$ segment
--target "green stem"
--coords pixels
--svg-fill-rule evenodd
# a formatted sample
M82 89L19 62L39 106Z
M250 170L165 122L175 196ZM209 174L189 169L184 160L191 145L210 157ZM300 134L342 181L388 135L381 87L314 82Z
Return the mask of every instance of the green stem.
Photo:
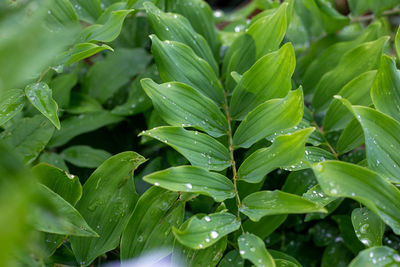
M351 23L356 23L369 21L374 19L375 17L375 15L373 14L369 15L366 15L357 17L351 20ZM395 9L388 10L383 12L382 15L383 16L388 16L398 14L400 13L400 9L399 8L395 8Z

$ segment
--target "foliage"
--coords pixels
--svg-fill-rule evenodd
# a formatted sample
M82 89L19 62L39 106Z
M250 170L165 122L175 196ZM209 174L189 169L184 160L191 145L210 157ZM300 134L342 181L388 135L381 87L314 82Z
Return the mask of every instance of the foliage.
M166 261L175 266L400 266L400 114L400 53L399 2L391 0L347 1L349 13L344 12L331 0L255 0L230 12L214 11L204 0L63 0L39 1L9 0L0 3L0 99L0 266L101 266L103 262L121 261L122 266L130 266L129 261L156 251L150 260L155 264Z

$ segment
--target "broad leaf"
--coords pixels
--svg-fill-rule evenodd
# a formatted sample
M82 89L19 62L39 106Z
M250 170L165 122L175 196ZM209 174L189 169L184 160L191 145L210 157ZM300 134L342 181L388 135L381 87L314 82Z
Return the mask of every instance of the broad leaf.
M78 80L78 74L75 70L74 72L61 75L58 76L53 79L49 82L49 86L52 90L54 100L56 101L60 109L64 109L69 106L70 103L71 93L72 88L77 84Z
M71 245L78 262L82 265L88 265L98 256L113 249L118 246L122 232L135 206L138 197L135 191L134 182L132 175L134 170L146 159L134 152L123 152L110 158L97 168L84 184L82 197L76 206L86 220L96 231L100 237L96 238L82 238L74 237L70 238Z
M230 213L214 213L204 216L196 215L187 220L179 229L173 228L173 232L177 240L182 244L193 249L199 249L206 248L212 245L222 238L226 235L236 230L240 227L240 223L234 215Z
M42 82L31 84L25 87L25 93L28 99L32 104L37 109L52 122L57 129L60 129L60 122L57 114L58 106L52 97L52 91L46 83Z
M238 251L234 250L231 250L224 256L220 262L219 261L218 267L243 267L244 265L244 261L241 257Z
M235 89L234 89L230 104L230 113L233 118L238 119L242 119L250 111L265 101L275 98L285 97L291 88L291 77L295 68L295 56L293 46L289 43L283 46L278 51L270 53L259 59L249 70L244 73Z
M399 25L395 38L395 49L397 56L398 59L400 59L400 27Z
M400 122L400 71L396 68L396 64L394 60L388 56L382 55L379 68L371 90L371 97L373 102L376 109L390 116ZM358 103L354 102L350 99L347 99L353 104L358 104L362 105L362 103Z
M0 143L8 146L14 150L23 160L27 164L33 162L40 153L45 147L49 141L52 136L54 131L54 127L52 125L47 119L40 115L38 115L30 118L28 117L22 119L15 123L0 134Z
M350 122L345 128L340 136L338 141L337 144L337 150L339 154L343 154L348 152L358 147L364 143L364 135L363 130L360 124L357 119L353 118Z
M173 167L163 171L155 172L144 177L143 180L166 189L173 191L183 191L203 194L212 197L215 201L220 202L228 198L231 198L235 196L233 183L230 180L221 174L210 172L201 168L189 166L182 166L178 167Z
M248 219L243 224L244 231L247 232L254 234L263 239L267 238L267 237L275 231L287 218L287 214L282 214L284 215L275 215L265 216L258 221L254 222Z
M290 134L278 136L270 147L266 148L262 148L256 151L246 158L238 170L238 179L241 180L252 183L256 183L261 181L265 175L276 168L294 164L301 160L304 156L306 140L315 128L306 128Z
M222 104L224 101L224 94L221 83L213 70L205 60L197 56L190 47L182 43L167 40L163 42L155 35L151 35L152 43L152 53L155 59L160 76L163 82L177 81L187 84L210 98L218 104Z
M357 208L352 211L351 218L352 222L356 235L361 242L365 245L369 247L378 246L382 246L382 240L385 228L385 225L381 219L374 213L364 207L365 208Z
M275 261L275 263L277 267L281 266L283 267L287 266L296 267L302 267L302 265L293 257L280 251L269 249L268 251Z
M353 164L336 161L325 161L313 165L313 170L322 189L325 193L331 196L352 198L368 207L372 211L379 215L384 222L392 228L395 233L400 233L400 208L398 204L400 199L400 191L394 186L376 173L366 168Z
M231 164L229 152L227 148L219 142L206 134L200 133L196 131L188 131L181 127L162 126L142 133L139 135L145 135L156 139L172 147L189 160L193 166L202 167L211 170L223 170L230 166Z
M293 91L290 91L286 97L281 99L272 99L260 105L249 113L240 124L235 133L233 139L234 146L247 148L263 138L272 134L295 126L300 122L303 115L303 94L301 88L298 89Z
M89 146L79 145L75 146L71 146L61 152L61 156L67 161L79 167L94 168L98 167L100 165L112 155L108 152L100 149L95 149Z
M228 127L226 118L213 101L189 86L182 83L175 82L159 84L156 83L150 79L143 79L141 82L142 86L146 93L152 100L155 108L166 122L173 126L194 127L205 131L212 136L217 137L226 134Z
M75 45L74 46L71 50L70 50L64 53L61 57L62 58L59 63L64 65L66 66L84 59L94 55L104 50L109 50L113 51L113 49L109 46L104 44L100 45L101 46L91 43L80 43Z
M69 171L68 167L62 157L58 154L57 153L44 151L40 156L39 159L39 163L46 163L53 166L65 171L65 172L69 173Z
M79 19L89 23L94 23L96 20L101 14L102 13L101 4L100 0L69 0L73 6L74 7Z
M24 106L25 102L25 95L22 89L10 89L3 93L2 94L0 100L0 126L2 125L12 118L21 111Z
M384 246L379 247L375 247L364 250L361 252L353 259L349 265L349 267L375 267L398 266L400 263L400 254L395 250L391 248Z
M78 25L78 18L72 5L68 0L55 0L50 2L48 13L48 15L46 18L47 25L52 29L59 30L65 27L69 27Z
M168 191L154 186L149 189L140 197L133 213L130 217L129 221L124 230L121 241L121 259L127 259L137 257L143 253L149 252L154 249L165 249L168 251L173 244L174 238L171 228L173 226L177 227L182 223L184 214L184 202L179 199L179 193Z
M327 73L322 77L317 86L313 97L312 104L315 109L319 111L327 107L332 99L332 97L340 91L344 85L357 76L366 71L372 70L378 67L379 62L383 48L389 37L383 37L375 41L364 43L346 53L342 58L337 66L331 71Z
M274 260L265 247L264 241L255 235L248 233L241 235L238 239L238 243L240 254L243 259L247 259L253 263L254 265L259 267L263 266L267 266L276 267Z
M277 190L273 191L261 191L253 193L243 199L240 209L241 212L249 217L251 220L256 221L267 215L288 214L297 214L315 212L326 212L326 210L321 206L319 204L306 199L299 196L287 193Z

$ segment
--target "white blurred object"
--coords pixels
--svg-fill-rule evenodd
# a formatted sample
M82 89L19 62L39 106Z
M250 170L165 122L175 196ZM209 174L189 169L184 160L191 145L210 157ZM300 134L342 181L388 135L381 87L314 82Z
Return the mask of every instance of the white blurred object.
M150 252L140 257L125 261L121 262L122 263L117 262L108 264L104 267L121 267L119 266L126 267L183 267L183 266L175 263L171 263L171 259L170 252L171 251L160 250L156 251Z

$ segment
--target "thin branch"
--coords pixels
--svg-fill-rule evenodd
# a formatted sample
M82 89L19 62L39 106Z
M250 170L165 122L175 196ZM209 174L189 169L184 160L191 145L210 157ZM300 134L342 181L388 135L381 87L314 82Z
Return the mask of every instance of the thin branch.
M374 19L375 17L374 13L369 15L366 15L357 17L352 19L351 22L352 23L356 23L369 21ZM395 8L395 9L388 10L383 12L382 15L384 16L388 16L398 14L400 14L400 10L399 8Z

